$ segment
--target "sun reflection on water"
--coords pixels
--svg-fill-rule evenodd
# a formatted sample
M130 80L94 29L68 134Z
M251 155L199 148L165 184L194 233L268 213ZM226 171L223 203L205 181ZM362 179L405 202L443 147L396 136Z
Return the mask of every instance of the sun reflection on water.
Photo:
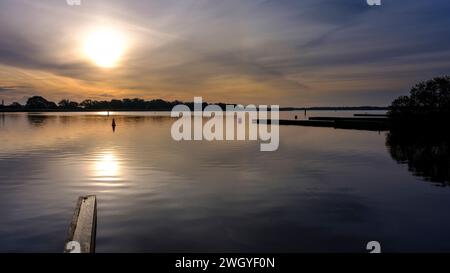
M102 116L108 116L112 114L114 112L108 111L99 111L94 113L97 115Z
M120 179L121 174L121 170L118 158L113 152L109 151L99 154L98 156L94 161L94 170L95 180L105 182L112 181L116 181ZM114 184L110 185L113 186Z

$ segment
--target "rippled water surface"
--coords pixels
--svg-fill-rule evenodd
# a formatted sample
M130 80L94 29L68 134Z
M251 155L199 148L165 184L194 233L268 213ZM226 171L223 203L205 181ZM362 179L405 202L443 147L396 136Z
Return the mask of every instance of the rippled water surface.
M70 113L32 114L14 113L0 115L0 252L16 251L61 252L77 197L86 194L96 194L98 198L97 252L246 251L292 252L301 251L364 251L367 241L378 240L384 251L450 251L450 191L446 185L414 174L408 165L393 159L386 142L386 133L325 128L280 126L280 146L277 152L259 152L259 142L251 141L229 142L177 142L171 139L170 130L173 120L163 113L112 113L109 117L101 113L84 114ZM114 133L111 127L112 117L118 125ZM281 113L285 117L291 117L295 113ZM347 113L325 113L342 116Z

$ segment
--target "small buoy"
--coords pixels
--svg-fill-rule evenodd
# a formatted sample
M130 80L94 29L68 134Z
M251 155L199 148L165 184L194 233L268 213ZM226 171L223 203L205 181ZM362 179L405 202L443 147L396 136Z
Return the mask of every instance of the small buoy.
M116 126L115 119L113 119L112 122L112 126L115 127Z

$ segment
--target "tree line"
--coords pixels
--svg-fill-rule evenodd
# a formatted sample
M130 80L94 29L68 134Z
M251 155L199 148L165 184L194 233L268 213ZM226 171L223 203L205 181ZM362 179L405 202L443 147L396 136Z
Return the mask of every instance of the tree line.
M182 103L192 109L194 108L194 102L184 102L176 100L174 101L166 101L161 99L145 100L137 98L131 99L126 98L121 100L117 99L113 99L109 101L104 100L102 101L87 99L79 103L68 99L63 99L57 103L48 100L40 96L33 96L28 99L25 105L15 102L9 105L0 105L3 110L18 111L32 111L36 110L41 111L118 111L128 111L132 110L141 111L170 111L175 106ZM227 104L222 103L216 103L224 110ZM205 102L203 104L203 108L209 104Z
M445 123L450 121L450 76L444 76L418 83L412 87L409 96L401 96L394 100L388 108L388 117L393 125L400 126L411 124L418 125L416 124ZM64 99L57 103L48 100L40 96L33 96L28 99L25 105L14 102L8 106L0 105L0 109L4 111L32 111L37 110L44 111L56 111L60 110L73 111L101 111L113 110L118 111L134 110L153 111L169 111L175 106L179 104L185 104L192 110L194 107L194 102L168 101L157 99L147 101L139 98L130 99L126 98L121 100L115 99L108 101L100 101L88 99L79 103L68 99ZM226 109L226 104L222 103L217 103L222 109ZM279 110L293 110L298 108L283 108ZM203 102L203 109L209 103ZM356 109L361 110L366 107Z
M421 82L412 87L409 96L401 96L394 100L389 107L388 116L395 127L403 127L412 125L417 126L429 126L448 127L448 123L450 120L450 76L444 76Z

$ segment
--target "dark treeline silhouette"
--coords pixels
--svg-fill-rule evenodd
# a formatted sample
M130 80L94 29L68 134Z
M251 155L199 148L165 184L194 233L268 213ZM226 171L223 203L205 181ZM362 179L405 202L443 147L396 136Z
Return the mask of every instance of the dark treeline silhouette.
M394 129L398 128L414 126L415 127L421 126L422 127L448 126L448 122L450 121L450 79L449 75L444 77L439 77L423 82L416 84L411 90L409 96L402 96L393 101L389 108L388 115Z
M88 99L81 102L80 103L66 99L62 100L57 104L40 96L33 96L28 99L25 105L22 105L16 102L6 106L0 104L0 109L6 111L170 111L175 106L179 104L183 104L187 106L192 110L194 109L194 102L168 101L157 99L147 101L139 98L130 99L126 98L121 100L115 99L108 101L100 101ZM222 103L215 103L224 110L226 108L226 104ZM209 104L204 101L203 108L204 108Z
M450 129L448 125L450 122L450 76L436 78L416 84L411 90L409 96L403 96L396 99L389 108L388 116L390 123L390 131L387 135L386 140L386 144L392 158L401 164L407 164L408 168L414 175L422 177L427 181L434 182L441 186L450 186Z
M101 101L87 99L81 102L72 101L68 99L64 99L56 103L48 100L40 96L33 96L28 99L25 105L15 102L9 105L0 105L0 110L7 111L170 111L175 105L182 104L187 105L192 111L194 108L194 102L171 101L167 101L160 99L156 99L147 101L142 99L136 98L132 99L126 98L121 100L115 99L108 101L105 100ZM340 106L336 107L318 107L300 108L288 107L280 108L281 111L306 110L387 110L387 107L367 106L361 106L351 107ZM213 103L225 110L227 104L223 103ZM205 102L203 104L203 108L210 104Z

